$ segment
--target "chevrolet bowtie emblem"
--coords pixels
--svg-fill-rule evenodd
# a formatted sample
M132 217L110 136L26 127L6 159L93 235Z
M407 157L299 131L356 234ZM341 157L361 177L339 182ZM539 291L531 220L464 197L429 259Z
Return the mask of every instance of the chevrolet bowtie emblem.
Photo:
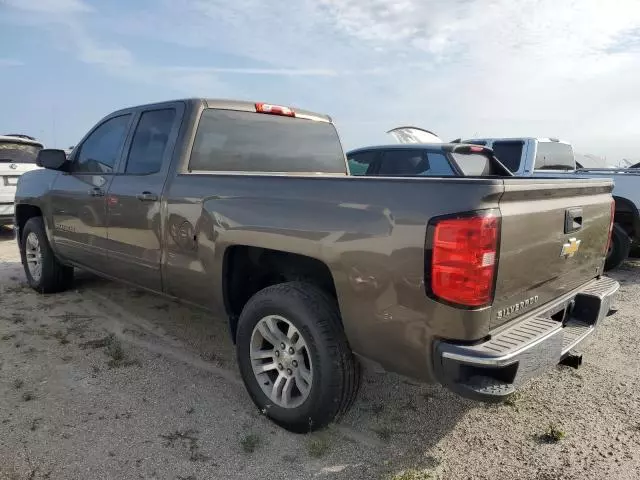
M576 240L576 238L570 238L567 243L564 243L561 252L561 256L567 258L573 257L578 250L581 244L581 240Z

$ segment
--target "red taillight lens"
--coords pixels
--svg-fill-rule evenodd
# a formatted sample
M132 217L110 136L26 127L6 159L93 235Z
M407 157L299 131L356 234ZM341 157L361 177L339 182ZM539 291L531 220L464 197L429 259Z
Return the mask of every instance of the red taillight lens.
M612 232L614 223L615 209L615 200L612 200L611 202L610 211L611 209L611 214L608 233L608 238L606 246L604 251L605 255L608 254L609 249L611 244L612 236Z
M500 219L494 215L489 215L439 220L435 225L432 250L431 275L431 289L434 295L443 300L464 306L477 307L490 304L492 300L497 258Z
M255 103L256 113L264 113L269 114L286 116L295 117L295 111L289 107L269 104L263 103Z

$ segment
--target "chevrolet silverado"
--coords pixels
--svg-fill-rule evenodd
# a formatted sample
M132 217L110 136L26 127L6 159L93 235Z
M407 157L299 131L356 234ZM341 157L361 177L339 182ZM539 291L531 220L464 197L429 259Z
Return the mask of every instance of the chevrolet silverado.
M348 409L359 389L361 360L371 361L393 372L441 384L466 397L488 402L507 399L523 382L566 359L608 314L618 283L602 275L612 222L611 180L516 178L496 170L489 176L466 175L447 178L388 176L350 176L337 132L329 116L277 105L224 100L191 99L132 107L112 113L95 125L68 156L61 150L41 150L37 163L45 169L24 173L17 185L15 219L26 278L33 289L45 294L63 291L72 284L75 267L203 307L228 320L242 378L255 405L280 426L299 433L323 427ZM450 145L447 150L469 162L482 161L472 145Z

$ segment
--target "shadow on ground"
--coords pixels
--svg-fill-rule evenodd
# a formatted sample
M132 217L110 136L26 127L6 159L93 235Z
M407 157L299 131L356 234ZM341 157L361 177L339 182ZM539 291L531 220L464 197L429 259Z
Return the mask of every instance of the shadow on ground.
M27 287L15 246L4 242L5 234L0 239L6 251L0 270L0 394L0 479L3 465L16 469L18 478L114 478L272 478L389 479L407 468L430 471L437 478L582 478L568 475L538 476L535 464L546 465L562 473L568 458L593 469L593 459L614 469L619 461L627 470L637 437L635 423L626 430L620 426L637 417L638 394L633 390L639 363L635 341L624 343L636 326L635 310L629 308L608 319L594 338L594 344L581 372L555 370L531 384L513 405L487 407L464 400L436 386L423 385L395 375L366 370L359 396L350 413L325 431L307 435L293 435L273 425L253 406L239 378L233 345L224 319L215 319L207 312L78 271L74 289L59 295L40 296ZM631 259L610 275L623 283L622 298L627 304L637 297L639 260ZM561 423L569 438L556 446L540 445L534 438L553 421ZM610 446L617 434L621 441Z
M72 331L74 322L83 328L83 338L67 337L71 346L82 344L96 335L95 328L104 328L121 338L126 351L139 352L137 357L165 358L169 367L158 360L143 360L124 381L111 378L104 378L111 399L117 391L117 402L134 405L137 419L134 429L143 432L155 429L161 417L164 430L158 431L155 436L188 431L191 423L197 426L200 452L208 455L212 450L225 457L215 460L218 465L235 465L243 454L237 447L250 435L258 435L265 444L252 455L251 463L264 464L264 473L295 474L295 478L311 478L319 475L329 478L367 479L388 478L407 468L437 470L440 463L438 444L474 405L438 387L421 384L395 375L365 370L359 395L352 409L339 421L324 431L305 436L291 434L272 424L259 413L242 386L235 360L235 350L224 319L215 319L207 312L133 288L105 280L85 272L77 272L74 290L60 295L40 297L26 287L22 278L16 280L34 302L33 310L42 310L50 321ZM112 439L87 434L85 441L107 448L109 441L122 434L132 442L140 442L135 433L116 430ZM62 397L49 400L70 409L79 401ZM135 397L152 398L158 398L149 414L145 404L138 404ZM94 352L84 350L77 352L85 365L92 365ZM190 401L197 403L198 416L184 415ZM247 478L260 478L249 465L243 475ZM124 448L118 455L118 459L134 461ZM97 430L101 428L94 413L89 422ZM57 383L55 378L43 377L52 387ZM62 445L67 462L75 461ZM219 470L211 467L207 474L215 476ZM303 467L291 465L293 460L304 463ZM156 456L157 452L147 451L146 458ZM90 394L83 402L90 403L95 401ZM185 406L178 412L174 411L176 404ZM177 443L189 442L178 435ZM279 444L278 449L270 445L272 440ZM22 266L12 263L12 271ZM54 306L46 311L46 303Z

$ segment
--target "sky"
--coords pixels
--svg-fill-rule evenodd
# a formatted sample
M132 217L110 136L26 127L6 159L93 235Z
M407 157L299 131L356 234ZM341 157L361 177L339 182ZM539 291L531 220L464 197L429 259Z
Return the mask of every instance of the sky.
M104 115L126 106L185 97L229 98L291 105L332 115L346 149L393 141L384 131L399 125L416 125L436 132L441 138L527 136L558 137L573 142L577 151L614 158L640 158L640 0L306 0L284 1L252 0L0 0L0 133L26 133L40 138L47 146L65 148L76 143Z

